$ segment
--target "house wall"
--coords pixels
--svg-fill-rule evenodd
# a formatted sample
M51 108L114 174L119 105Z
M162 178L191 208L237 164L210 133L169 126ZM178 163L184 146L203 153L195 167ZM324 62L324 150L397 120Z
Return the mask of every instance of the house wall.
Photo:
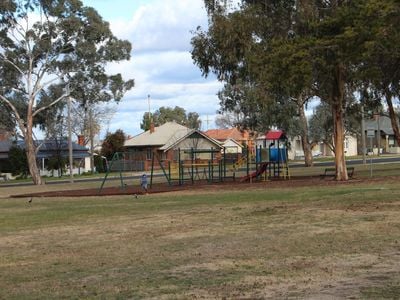
M350 136L346 136L345 139L345 155L348 156L355 156L358 154L357 147L357 138Z
M242 153L242 147L236 144L236 143L231 140L227 140L223 145L224 148L225 146L225 153Z
M352 136L346 136L344 140L344 149L345 155L346 157L350 156L354 156L358 155L358 151L357 138ZM320 150L323 156L334 156L334 154L328 146L322 142L320 144Z

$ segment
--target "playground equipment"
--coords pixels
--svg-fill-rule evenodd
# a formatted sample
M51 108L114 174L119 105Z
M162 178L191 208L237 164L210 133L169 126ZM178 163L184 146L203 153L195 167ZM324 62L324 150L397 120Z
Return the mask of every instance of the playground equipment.
M152 152L150 180L149 188L152 187L156 170L161 170L169 185L177 184L182 185L188 182L193 183L196 181L205 181L209 183L220 182L228 180L235 180L237 174L245 172L245 175L240 180L241 182L264 179L277 178L290 179L289 167L287 160L287 139L284 133L280 131L271 131L266 134L265 141L269 143L268 148L258 147L254 149L245 148L242 154L234 158L230 157L225 153L225 149L197 149L193 148L189 149L176 149L173 157L169 157L169 159L162 159L156 151ZM122 173L124 171L132 171L137 170L137 164L144 161L132 159L131 153L126 153L116 152L110 162L105 176L99 189L100 194L111 171L118 172L121 185L121 189L125 189ZM142 170L146 169L143 163Z
M115 166L119 174L120 180L120 188L124 190L125 186L123 179L122 173L123 169L121 164L119 163L118 165L118 161L119 162L126 160L124 158L125 154L121 152L117 152L113 155L112 159L108 165L106 172L105 177L104 177L98 192L100 194L109 175Z
M247 176L242 177L240 181L243 182L250 180L254 178L257 178L266 172L269 162L264 162L266 163L262 163L258 169L254 172L246 175Z
M154 152L152 156L152 160L150 182L150 187L152 186L156 164L156 162L162 171L164 176L167 180L169 185L173 185L175 183L182 185L186 182L191 182L192 184L197 180L204 180L209 183L220 182L230 179L235 179L235 171L227 167L228 162L226 158L225 152L218 149L192 149L176 149L176 161L164 161Z
M268 148L257 147L255 153L255 161L253 164L249 158L247 161L247 174L241 178L242 182L260 179L264 174L264 180L271 178L275 178L290 179L290 175L288 163L287 146L287 138L283 131L269 131L265 137L265 147L268 141ZM251 165L255 165L255 171L250 173Z

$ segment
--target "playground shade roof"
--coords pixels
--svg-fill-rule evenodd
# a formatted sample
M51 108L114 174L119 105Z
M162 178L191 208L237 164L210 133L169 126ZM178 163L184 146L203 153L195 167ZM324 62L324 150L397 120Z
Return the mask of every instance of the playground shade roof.
M280 130L273 130L275 131L270 131L266 133L265 138L267 140L274 140L285 139L286 137L284 132Z

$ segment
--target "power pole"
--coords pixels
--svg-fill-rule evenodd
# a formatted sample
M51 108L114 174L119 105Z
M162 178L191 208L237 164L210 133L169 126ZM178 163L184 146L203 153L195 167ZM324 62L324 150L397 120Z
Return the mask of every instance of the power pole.
M207 131L209 128L209 124L211 121L209 118L208 114L206 117L206 125L207 129L206 127Z
M366 162L366 149L365 132L365 123L364 106L364 102L362 98L361 103L361 133L362 155L363 163L365 166Z
M380 156L381 141L381 137L380 120L380 113L379 111L376 117L377 119L377 135L378 141L377 139L378 152L378 156Z
M151 113L150 98L150 94L148 94L148 115L149 127L151 126L152 120Z

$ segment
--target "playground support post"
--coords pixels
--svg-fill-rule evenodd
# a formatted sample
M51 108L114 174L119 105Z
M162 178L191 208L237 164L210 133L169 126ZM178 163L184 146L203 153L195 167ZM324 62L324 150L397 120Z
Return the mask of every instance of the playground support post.
M195 162L194 157L194 151L192 146L191 151L191 181L193 185L194 181L194 160Z
M170 170L168 175L167 173L162 163L162 162L158 156L157 155L157 160L164 175L167 179L169 185L171 186L171 183ZM150 184L150 188L152 187L152 183L154 174L154 162L156 153L153 152L152 155L152 160L151 175Z
M119 159L119 160L121 159L120 156L121 153L117 152L116 151L113 155L111 162L108 168L105 176L102 182L98 192L100 194L102 190L110 172L112 168L114 161ZM119 171L121 187L122 189L126 187L125 186L123 180L122 172L120 167L119 166Z
M225 180L226 177L226 150L224 146L223 151L223 176Z
M178 179L179 185L182 185L183 183L183 178L184 174L183 169L183 164L181 160L181 151L179 147L178 149Z
M247 174L245 175L249 176L250 172L249 167L250 167L249 158L250 158L249 151L249 147L247 144L246 149L246 170Z
M152 154L151 172L150 181L150 190L152 187L153 180L154 168L154 151Z
M211 172L211 182L215 181L214 180L214 174L213 159L214 161L213 147L211 147L211 153L210 151L211 156L210 154L211 158L210 160Z

